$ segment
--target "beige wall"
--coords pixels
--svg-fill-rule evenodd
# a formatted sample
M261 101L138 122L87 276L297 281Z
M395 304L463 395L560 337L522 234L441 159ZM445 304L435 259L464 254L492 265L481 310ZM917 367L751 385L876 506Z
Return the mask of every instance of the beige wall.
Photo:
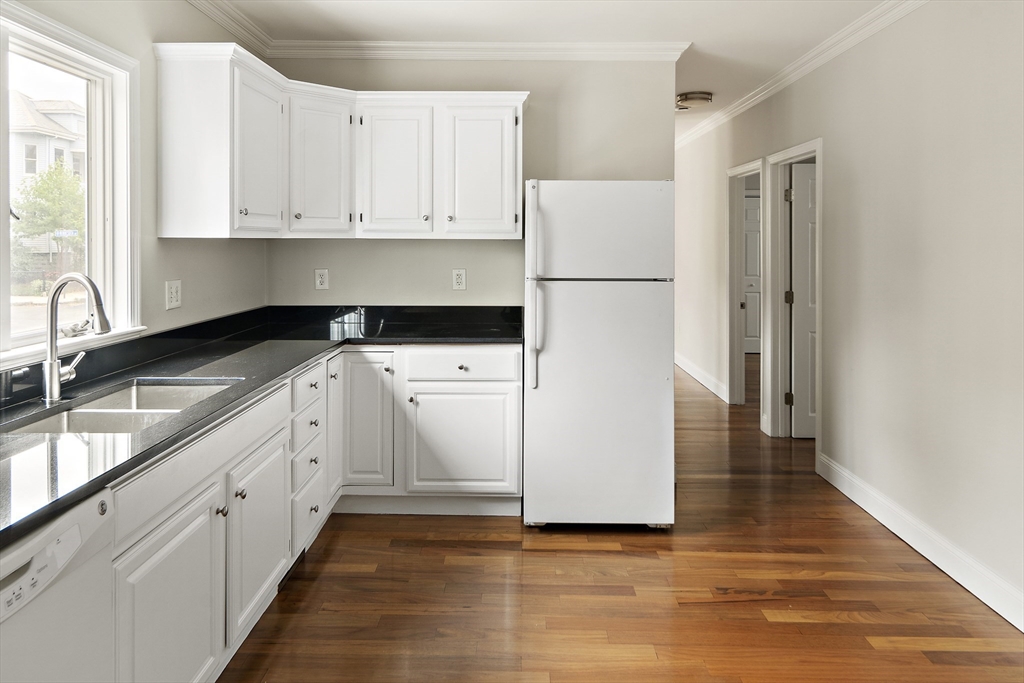
M823 138L822 339L821 453L909 514L925 539L928 527L938 535L917 547L979 595L1000 593L1020 615L1024 568L1024 244L1024 105L1021 2L932 2L920 8L759 105L676 151L677 223L676 353L718 382L728 384L727 291L727 169L818 137ZM956 553L984 581L954 574Z
M233 41L229 34L183 0L107 1L80 0L48 1L27 0L26 6L140 61L141 75L141 320L151 333L265 305L266 298L266 247L264 240L158 240L156 236L156 67L152 45L157 42ZM170 311L164 311L164 280L181 279L183 306Z
M289 78L358 90L510 90L531 92L524 117L524 179L671 179L672 162L674 64L669 63L557 62L346 60L272 59L270 64ZM523 305L523 241L463 241L459 242L282 240L269 242L269 302L275 304L350 304ZM330 268L330 291L313 290L313 268ZM467 269L467 291L451 290L451 268Z

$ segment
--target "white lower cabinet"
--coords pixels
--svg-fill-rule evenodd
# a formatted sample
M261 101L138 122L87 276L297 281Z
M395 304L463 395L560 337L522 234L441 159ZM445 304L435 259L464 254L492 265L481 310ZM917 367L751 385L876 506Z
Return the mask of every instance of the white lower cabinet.
M311 539L313 532L320 528L320 523L327 514L324 486L324 479L322 470L317 470L306 484L291 498L291 533L296 554L307 547Z
M382 352L347 351L342 354L342 393L339 407L341 422L340 434L342 467L342 485L364 485L391 486L394 482L394 433L393 352Z
M234 642L248 624L258 617L264 600L286 568L289 558L289 518L288 501L290 493L288 476L289 460L287 456L288 432L283 429L227 474L229 500L227 538L227 587L228 642Z
M433 382L409 382L407 386L406 421L407 487L409 491L459 493L519 493L519 462L521 450L521 408L520 385L511 383Z
M225 518L216 512L224 506L224 487L217 481L211 483L160 527L114 562L117 675L119 681L200 681L208 679L217 665L225 645L224 613Z

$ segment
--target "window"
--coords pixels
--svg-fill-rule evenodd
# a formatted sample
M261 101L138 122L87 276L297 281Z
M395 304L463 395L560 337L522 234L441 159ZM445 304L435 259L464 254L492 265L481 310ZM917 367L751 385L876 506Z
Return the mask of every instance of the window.
M137 196L137 169L130 144L137 131L138 63L7 0L0 0L0 55L5 66L0 70L0 134L7 142L3 151L24 149L23 173L12 159L0 159L0 204L9 203L10 212L0 211L0 370L38 361L45 357L46 298L55 280L67 272L83 272L97 284L114 331L101 337L90 335L58 341L61 355L138 335L136 256ZM58 328L92 319L84 289L74 283L63 290L58 311Z

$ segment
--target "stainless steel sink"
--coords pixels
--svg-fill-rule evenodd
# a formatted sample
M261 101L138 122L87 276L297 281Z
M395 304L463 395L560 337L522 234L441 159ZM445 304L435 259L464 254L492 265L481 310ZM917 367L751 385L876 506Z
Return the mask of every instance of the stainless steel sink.
M73 400L64 411L36 420L11 431L15 433L136 433L172 416L244 379L236 377L195 377L159 378L151 377L134 379L103 390L99 397L80 403Z

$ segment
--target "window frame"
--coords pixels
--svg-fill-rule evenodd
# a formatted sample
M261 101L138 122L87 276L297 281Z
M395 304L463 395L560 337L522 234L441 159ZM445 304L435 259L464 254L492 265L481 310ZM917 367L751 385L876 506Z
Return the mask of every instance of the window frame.
M0 0L0 140L4 152L0 156L0 205L10 205L9 168L9 94L7 56L12 47L19 54L89 79L87 134L88 145L82 169L87 179L90 270L103 296L113 329L109 334L58 339L58 353L62 356L137 337L145 330L140 321L139 240L140 212L140 62L10 0ZM45 359L45 340L19 340L30 343L13 347L10 332L10 258L0 258L0 371L31 364ZM0 254L10 255L10 212L0 212ZM94 272L93 255L103 259L103 272Z
M24 147L23 164L23 173L26 175L34 175L38 173L38 145L25 143ZM31 171L28 170L28 164L30 160L32 162L33 166ZM29 157L28 152L29 148L32 148L32 156Z

